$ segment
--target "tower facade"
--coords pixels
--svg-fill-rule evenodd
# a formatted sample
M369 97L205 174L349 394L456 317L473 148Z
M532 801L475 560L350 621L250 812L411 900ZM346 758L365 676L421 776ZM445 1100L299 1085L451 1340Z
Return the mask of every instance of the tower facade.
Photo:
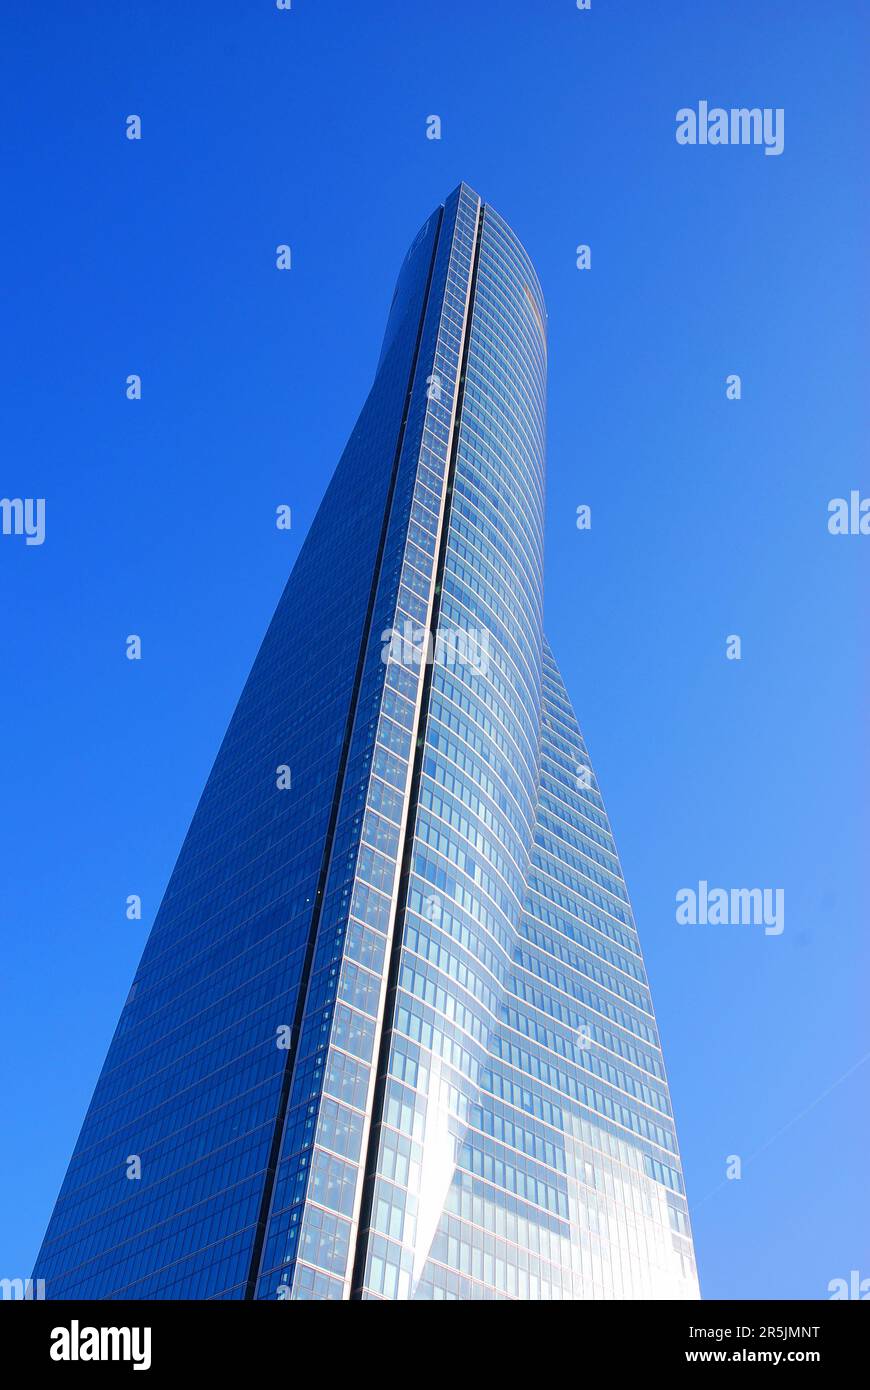
M543 627L546 311L535 271L517 238L496 212L462 184L422 227L399 274L374 383L270 624L186 836L114 1036L36 1264L49 1298L540 1299L698 1297L692 1243L668 1087L634 919L598 784Z

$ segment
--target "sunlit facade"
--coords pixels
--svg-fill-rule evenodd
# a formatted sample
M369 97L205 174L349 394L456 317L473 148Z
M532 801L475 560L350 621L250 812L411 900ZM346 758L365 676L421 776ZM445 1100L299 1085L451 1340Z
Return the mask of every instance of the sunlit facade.
M150 935L46 1235L36 1270L50 1298L465 1299L697 1298L698 1288L671 1104L636 928L597 780L542 626L547 312L532 264L509 227L464 184L422 227L400 273L374 384L279 604L209 778Z

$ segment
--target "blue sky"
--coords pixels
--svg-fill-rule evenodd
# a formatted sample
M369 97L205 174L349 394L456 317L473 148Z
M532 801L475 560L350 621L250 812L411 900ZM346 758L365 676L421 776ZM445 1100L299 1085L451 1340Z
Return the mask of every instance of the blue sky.
M677 1113L704 1295L714 1298L826 1298L829 1280L870 1271L868 1204L867 598L870 537L828 535L828 499L870 492L861 391L867 217L858 182L867 109L860 73L870 25L860 0L733 0L732 4L575 2L294 0L289 14L265 0L150 0L149 5L7 6L2 23L8 321L2 376L3 496L46 497L45 545L0 536L3 607L3 918L0 1275L28 1274L148 929L202 786L269 617L371 380L393 282L408 243L432 208L464 177L512 223L536 263L548 302L550 339L547 621L614 823L646 953ZM705 879L712 885L784 888L786 929L676 925L675 892ZM785 148L677 146L675 112L700 102L785 109ZM143 661L124 659L125 637L142 634ZM277 244L292 245L293 271L275 270ZM143 923L125 920L125 897L144 900ZM278 503L293 507L292 532L273 526ZM142 375L142 401L125 399L127 374ZM727 374L741 374L742 400L725 400ZM143 118L141 142L124 138L129 113ZM592 246L592 270L575 269L577 244ZM742 661L725 660L727 635L742 637ZM724 1180L730 1154L743 1157L743 1178ZM442 140L424 138L428 115L441 115ZM581 503L593 508L590 532L574 524Z

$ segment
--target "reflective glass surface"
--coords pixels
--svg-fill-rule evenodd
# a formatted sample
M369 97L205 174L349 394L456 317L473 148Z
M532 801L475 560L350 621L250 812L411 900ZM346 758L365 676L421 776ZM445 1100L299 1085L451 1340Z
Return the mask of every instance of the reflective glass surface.
M540 1299L698 1297L691 1238L670 1100L640 945L610 826L579 728L542 627L547 309L529 257L502 218L462 184L419 232L399 276L374 385L267 633L179 856L102 1073L35 1269L51 1297L329 1299ZM141 1156L142 1178L127 1177L129 1155ZM277 786L277 768L288 768L291 786Z

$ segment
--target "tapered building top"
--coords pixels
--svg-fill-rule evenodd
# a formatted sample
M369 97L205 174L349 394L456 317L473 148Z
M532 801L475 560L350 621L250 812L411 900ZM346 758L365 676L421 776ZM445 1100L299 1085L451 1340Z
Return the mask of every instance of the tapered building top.
M48 1297L333 1299L697 1297L697 1280L671 1105L636 927L598 783L543 629L543 527L545 472L546 307L530 258L503 219L462 183L420 229L398 277L374 383L273 617L202 795L136 973L38 1259Z

